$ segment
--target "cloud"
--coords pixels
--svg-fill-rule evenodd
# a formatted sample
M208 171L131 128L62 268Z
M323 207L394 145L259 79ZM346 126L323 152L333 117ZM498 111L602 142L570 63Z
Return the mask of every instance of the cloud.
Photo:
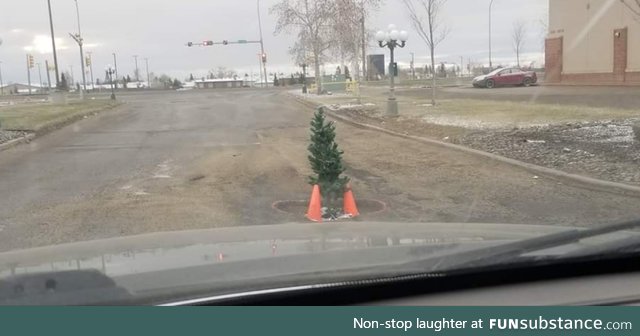
M15 29L11 29L10 32L16 34L24 32L26 30L19 28L13 28Z
M35 52L41 54L53 54L53 49L50 36L44 35L36 35L33 40L32 44L24 47L24 50L30 52ZM64 40L56 38L56 50L65 50L70 47L66 44Z

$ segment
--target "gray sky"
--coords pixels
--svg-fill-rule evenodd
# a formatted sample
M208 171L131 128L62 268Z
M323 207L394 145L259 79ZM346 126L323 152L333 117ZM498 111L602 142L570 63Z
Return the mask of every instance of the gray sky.
M259 45L200 47L188 48L184 46L187 41L258 39L256 0L79 0L83 36L86 44L85 50L93 53L94 77L103 79L105 65L113 63L112 52L117 53L119 74L132 74L135 67L133 55L139 55L139 66L144 77L144 58L149 58L150 71L158 74L165 73L183 78L192 73L196 76L203 76L208 69L215 69L220 66L235 69L243 72L258 71ZM52 61L46 0L0 1L0 56L4 82L26 82L26 53L33 53L37 62ZM488 62L488 0L448 0L443 18L451 31L450 35L438 48L438 61L459 62L462 55L465 63L470 59L476 62ZM494 62L509 64L515 62L511 36L513 22L522 19L528 23L528 35L525 47L525 60L541 61L544 34L538 22L546 15L547 0L495 0L493 15L494 24L493 35ZM60 70L68 71L73 65L76 81L81 76L78 48L68 34L78 32L74 0L51 0L52 4ZM415 52L418 63L427 62L426 46L410 28L401 0L386 0L386 4L372 19L369 27L373 30L384 29L390 22L410 32L409 45L398 53L399 63L409 62L411 52ZM289 72L293 67L287 50L292 43L292 35L273 36L276 17L270 16L268 9L279 0L262 0L263 27L270 71ZM32 82L38 82L37 68L32 73ZM372 45L370 53L384 52Z

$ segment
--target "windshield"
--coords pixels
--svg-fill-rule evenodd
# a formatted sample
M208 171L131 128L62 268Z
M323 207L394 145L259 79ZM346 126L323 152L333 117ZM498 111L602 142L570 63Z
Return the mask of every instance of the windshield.
M319 274L301 282L328 281L366 268L366 278L389 273L389 266L442 257L440 268L487 266L486 260L469 262L469 255L545 236L590 229L640 219L640 94L640 8L634 1L590 2L552 0L494 1L383 0L111 1L3 1L0 11L0 283L42 274L97 272L128 291L156 294L186 286L224 284L226 290L278 286L306 274ZM602 257L634 250L636 226L627 226L612 235L584 242L569 240L567 250L535 251L563 260L577 253ZM509 258L489 258L493 263L506 264L523 256L505 252ZM186 268L201 276L185 277ZM466 17L459 13L485 13ZM493 76L506 70L510 76Z
M492 76L496 75L500 73L504 74L509 72L512 70L510 69L505 69L502 68L494 70L489 73L488 72L488 76Z

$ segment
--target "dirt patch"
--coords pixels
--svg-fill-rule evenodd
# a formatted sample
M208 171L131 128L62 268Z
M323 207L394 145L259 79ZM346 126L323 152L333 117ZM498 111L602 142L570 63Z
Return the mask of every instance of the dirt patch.
M295 201L279 201L275 202L272 206L273 209L279 212L303 216L307 211L308 205L308 201L302 200L297 200ZM387 206L384 202L377 200L366 199L362 199L357 201L358 209L361 215L366 215L377 214L383 212L387 210Z

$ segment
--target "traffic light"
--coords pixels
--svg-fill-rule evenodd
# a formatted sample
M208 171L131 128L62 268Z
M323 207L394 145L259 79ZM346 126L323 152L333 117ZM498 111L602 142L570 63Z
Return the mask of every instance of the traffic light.
M187 45L189 47L193 47L193 42L188 42Z
M34 57L33 55L28 55L28 66L30 69L34 68L35 64Z
M228 45L229 44L228 40L223 40L223 45Z
M203 44L205 46L213 46L214 44L214 42L212 41L204 41Z
M91 59L88 55L85 60L85 65L87 66L91 66Z
M268 54L264 53L260 56L262 56L262 62L265 63L267 62L267 55Z
M394 76L397 77L399 75L398 64L397 62L394 62L393 67Z

